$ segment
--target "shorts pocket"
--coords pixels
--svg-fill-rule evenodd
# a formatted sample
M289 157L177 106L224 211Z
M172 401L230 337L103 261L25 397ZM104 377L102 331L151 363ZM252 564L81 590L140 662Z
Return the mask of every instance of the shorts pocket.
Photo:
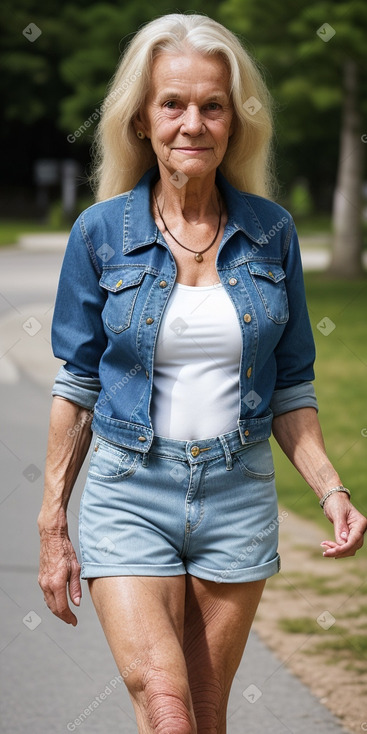
M269 440L265 440L248 445L239 451L234 453L233 457L238 463L244 475L251 478L266 481L271 481L275 475L273 459L271 448Z
M135 473L141 459L140 453L127 448L114 445L104 439L97 437L93 450L88 469L88 475L109 481L120 480Z

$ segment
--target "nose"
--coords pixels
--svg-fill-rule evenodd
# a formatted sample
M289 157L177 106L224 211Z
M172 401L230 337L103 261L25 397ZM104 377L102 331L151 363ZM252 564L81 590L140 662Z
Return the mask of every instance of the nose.
M203 130L203 124L200 110L198 106L194 104L189 104L185 112L183 121L181 127L181 132L188 134L192 136L196 136L200 134Z

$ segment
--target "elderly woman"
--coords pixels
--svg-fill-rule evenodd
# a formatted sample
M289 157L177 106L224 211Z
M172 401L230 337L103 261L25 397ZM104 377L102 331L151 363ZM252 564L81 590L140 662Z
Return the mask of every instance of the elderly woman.
M366 521L350 502L349 493L327 458L318 421L313 382L314 345L306 307L298 241L290 214L269 199L269 97L257 69L233 34L204 16L171 14L151 22L138 32L124 55L104 105L99 131L98 203L84 211L73 227L62 267L53 324L53 352L66 363L58 373L53 390L45 494L39 520L41 539L40 583L49 609L67 623L77 624L66 594L77 607L81 599L80 566L68 535L66 505L94 433L90 464L80 510L81 577L88 579L91 596L119 670L131 670L125 680L136 714L139 732L164 734L225 733L228 695L267 578L279 570L277 542L278 511L269 436L272 430L279 444L313 490L334 526L335 540L322 542L325 558L352 556L362 544Z

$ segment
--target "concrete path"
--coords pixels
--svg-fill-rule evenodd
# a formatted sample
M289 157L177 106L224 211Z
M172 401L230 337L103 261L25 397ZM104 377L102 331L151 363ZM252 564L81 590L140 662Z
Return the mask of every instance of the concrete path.
M49 329L62 252L5 249L0 252L0 379L1 401L0 446L1 475L0 498L1 505L0 530L2 545L0 572L1 639L0 648L1 731L5 734L44 734L81 731L85 734L137 734L132 705L109 650L84 583L82 604L78 614L78 628L67 626L51 615L44 603L37 581L39 543L36 520L41 501L51 387L59 364L51 356ZM341 734L345 730L329 712L252 633L232 688L228 716L228 734L311 734ZM72 540L77 546L77 520L79 500L85 475L84 468L72 496L69 515L69 529Z

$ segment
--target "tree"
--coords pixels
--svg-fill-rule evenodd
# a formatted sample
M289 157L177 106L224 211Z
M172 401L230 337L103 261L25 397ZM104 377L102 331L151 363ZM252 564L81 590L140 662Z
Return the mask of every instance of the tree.
M355 277L361 273L362 225L361 200L364 148L362 140L363 126L367 121L367 108L362 96L367 86L367 46L366 42L367 20L367 5L356 0L351 3L340 0L313 2L298 0L296 8L293 0L286 0L280 5L267 0L224 0L219 11L220 18L234 30L246 36L256 48L256 57L271 70L270 86L277 101L278 139L283 154L290 154L294 146L302 146L306 152L308 161L301 154L296 157L299 173L310 179L313 192L317 191L317 178L331 175L327 169L331 167L335 188L333 214L333 251L331 272L342 277ZM291 164L290 171L296 172Z

